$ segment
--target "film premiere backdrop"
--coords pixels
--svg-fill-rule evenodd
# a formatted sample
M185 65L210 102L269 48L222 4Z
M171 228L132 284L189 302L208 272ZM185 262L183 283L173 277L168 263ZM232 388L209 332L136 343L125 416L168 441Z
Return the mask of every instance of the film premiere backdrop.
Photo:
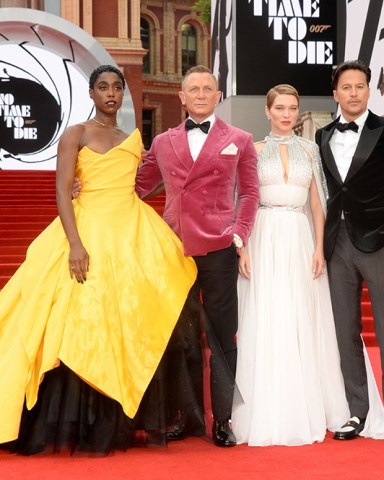
M266 0L212 0L212 66L219 79L224 101L218 106L218 113L227 121L254 134L256 140L268 133L269 125L264 116L265 94L270 87L279 83L291 83L297 87L301 96L301 111L324 112L327 120L336 107L331 95L330 77L333 67L342 60L360 58L371 66L372 74L370 108L378 114L384 115L383 93L384 33L380 26L384 24L383 0ZM0 12L0 169L55 169L57 143L66 126L91 118L93 105L87 94L89 73L100 63L115 64L113 59L95 39L77 26L57 16L30 9L2 8ZM119 115L119 123L126 131L132 131L135 126L133 105L130 93L127 88L123 108Z
M336 109L330 81L333 68L343 60L359 58L371 66L372 74L370 108L377 114L384 115L384 83L383 79L384 51L384 30L379 27L384 24L383 0L212 0L212 64L214 73L218 76L224 100L219 106L218 113L222 118L254 134L255 139L261 139L270 130L264 114L265 96L270 87L280 83L290 83L297 88L301 96L300 110L314 112L323 112L322 119L327 122Z
M109 64L116 65L112 57L93 37L77 26L55 15L31 9L0 8L0 169L17 169L54 170L56 166L57 145L61 135L67 126L89 119L93 114L93 104L88 94L88 81L90 73L100 64ZM123 106L118 115L118 122L125 131L132 131L135 127L135 119L132 99L127 86Z

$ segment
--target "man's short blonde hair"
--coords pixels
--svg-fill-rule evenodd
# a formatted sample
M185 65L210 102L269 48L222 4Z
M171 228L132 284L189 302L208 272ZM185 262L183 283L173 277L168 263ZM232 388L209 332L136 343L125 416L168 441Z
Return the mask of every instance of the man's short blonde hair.
M198 66L191 67L185 74L182 83L182 88L184 91L184 87L186 79L192 74L197 73L208 73L212 77L215 82L216 86L217 89L218 87L218 83L217 79L210 69L207 67L203 65L196 65Z

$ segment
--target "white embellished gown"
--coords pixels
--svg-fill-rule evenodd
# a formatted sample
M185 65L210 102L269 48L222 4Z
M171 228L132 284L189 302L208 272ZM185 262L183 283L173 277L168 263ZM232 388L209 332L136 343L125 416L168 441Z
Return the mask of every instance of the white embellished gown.
M239 277L238 289L239 301L238 359L236 381L238 389L235 394L232 416L232 426L238 442L254 446L279 445L299 445L322 441L327 429L336 430L350 417L340 366L328 281L326 274L314 281L312 271L312 258L315 249L309 207L309 188L314 175L324 207L323 179L317 149L314 143L296 136L278 137L270 134L258 159L258 169L260 185L260 205L247 249L250 258L251 270L250 280ZM288 144L288 180L284 180L279 145L282 141Z

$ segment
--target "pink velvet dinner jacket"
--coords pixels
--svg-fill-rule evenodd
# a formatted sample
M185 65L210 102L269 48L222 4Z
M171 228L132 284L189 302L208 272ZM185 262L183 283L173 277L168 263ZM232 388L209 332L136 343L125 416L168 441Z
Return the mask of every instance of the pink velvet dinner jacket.
M254 222L259 200L256 151L250 134L228 124L217 117L198 157L194 162L191 156L184 123L155 137L150 150L136 177L136 190L139 196L144 197L150 193L163 181L166 193L166 203L163 217L182 241L186 255L198 256L228 247L232 243L235 232L246 244Z

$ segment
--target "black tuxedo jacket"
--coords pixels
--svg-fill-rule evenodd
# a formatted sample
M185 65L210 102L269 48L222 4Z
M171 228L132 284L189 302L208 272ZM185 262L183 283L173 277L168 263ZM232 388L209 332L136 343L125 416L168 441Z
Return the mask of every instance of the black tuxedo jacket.
M340 225L342 209L344 214L347 231L354 246L361 251L369 253L384 247L384 119L370 112L362 131L351 165L344 182L340 177L329 143L335 128L335 121L316 132L316 141L319 146L325 175L327 180L329 197L327 201L327 215L324 236L324 253L327 260L331 259Z

